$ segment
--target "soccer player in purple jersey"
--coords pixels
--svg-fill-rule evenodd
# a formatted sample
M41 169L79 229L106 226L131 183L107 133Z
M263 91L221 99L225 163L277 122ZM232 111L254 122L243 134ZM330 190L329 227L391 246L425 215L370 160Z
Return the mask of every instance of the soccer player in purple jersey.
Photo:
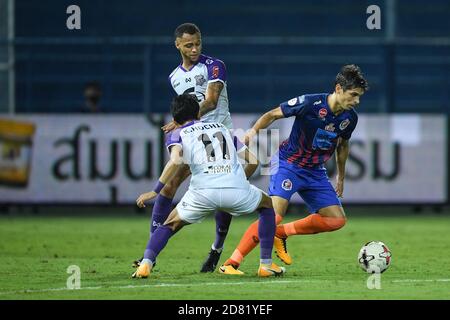
M168 135L166 145L170 154L170 159L166 165L153 191L142 194L137 200L137 206L144 207L144 202L154 198L175 175L181 166L189 166L192 173L189 189L163 224L157 227L149 241L144 252L144 257L132 278L146 278L150 275L157 257L166 245L169 239L185 225L199 223L206 217L219 208L230 214L237 216L258 211L259 215L259 235L261 239L259 277L282 276L286 270L272 262L273 239L275 234L275 216L270 197L261 190L249 184L247 179L255 170L257 166L257 160L239 140L233 138L228 128L223 123L198 121L199 104L191 94L184 94L174 98L171 109L175 121L181 126ZM247 164L244 169L239 160L246 160Z
M175 68L169 77L169 83L177 95L187 93L196 97L200 105L199 116L202 121L209 122L219 122L229 129L233 127L228 107L227 82L226 68L223 61L202 54L202 41L200 29L193 23L183 23L177 27L174 33L175 37L175 47L179 50L182 60L181 64ZM153 207L150 234L166 220L172 208L172 200L181 184L191 173L187 167L180 167L176 175L166 184L157 197ZM213 272L219 260L228 231L232 216L225 212L220 210L215 214L216 226L216 237L207 257L201 268L200 272ZM169 133L180 125L173 121L162 127L165 133ZM133 262L133 267L138 267L142 258Z
M303 234L312 234L338 230L346 224L346 216L339 199L343 194L344 187L345 165L349 152L349 140L357 124L358 118L354 108L359 104L360 98L369 87L358 65L345 65L337 75L333 93L306 94L282 103L276 108L264 114L255 124L245 138L247 144L262 129L266 128L277 119L296 116L289 138L280 144L278 155L273 156L271 166L275 170L271 176L269 189L276 215L277 228L274 244L277 255L285 264L291 264L292 260L286 249L286 240L288 236ZM227 274L235 274L244 257L258 244L258 225L253 223L247 230L233 254L220 268L220 272ZM286 212L291 196L296 192L303 198L310 213L308 217L289 223L279 225ZM330 184L324 164L336 150L337 174L335 188Z

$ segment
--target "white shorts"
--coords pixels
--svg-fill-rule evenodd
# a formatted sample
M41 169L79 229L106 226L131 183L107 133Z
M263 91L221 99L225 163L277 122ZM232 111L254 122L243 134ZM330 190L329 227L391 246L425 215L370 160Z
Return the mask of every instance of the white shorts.
M181 219L182 220L192 224L201 222L206 216L213 213L218 210L227 212L234 216L249 214L256 210L262 198L263 191L250 184L248 189L227 188L219 189L189 189L179 202L176 208Z

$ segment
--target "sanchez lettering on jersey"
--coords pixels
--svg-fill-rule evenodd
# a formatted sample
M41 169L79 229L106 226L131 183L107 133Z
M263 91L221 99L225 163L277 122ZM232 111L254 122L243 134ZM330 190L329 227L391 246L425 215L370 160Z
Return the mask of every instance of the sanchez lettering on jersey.
M356 126L358 119L357 113L353 108L338 115L334 115L329 106L327 100L329 94L325 93L318 94L309 94L296 97L280 104L281 109L285 117L296 116L289 138L282 142L279 149L279 158L295 167L322 169L325 162L331 157L335 150L337 143L339 137L348 140Z

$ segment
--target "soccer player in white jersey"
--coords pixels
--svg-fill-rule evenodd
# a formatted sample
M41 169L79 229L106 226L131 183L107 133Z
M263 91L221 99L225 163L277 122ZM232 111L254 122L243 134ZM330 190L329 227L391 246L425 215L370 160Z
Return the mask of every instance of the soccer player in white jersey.
M204 218L219 209L236 216L251 213L257 210L259 214L260 264L257 275L261 277L279 276L286 272L284 268L279 267L273 263L271 254L275 232L275 216L270 197L262 191L249 183L247 177L256 170L257 160L237 138L233 139L229 130L222 123L198 121L199 104L195 98L188 93L175 97L170 108L174 119L180 127L170 133L166 142L170 155L170 159L164 169L154 190L139 196L136 202L139 207L145 207L144 202L153 199L177 173L180 167L189 166L192 176L189 189L164 223L156 228L147 245L144 253L144 257L132 278L147 278L150 274L158 255L173 235L185 225L201 222ZM248 164L243 168L238 158L246 160ZM243 274L238 269L235 274Z
M225 64L220 60L202 54L202 43L200 30L194 23L183 23L175 29L175 45L181 54L182 61L169 76L169 81L172 87L177 94L189 93L195 96L199 102L200 106L199 116L201 121L222 123L227 129L232 129L232 122L228 107L228 100L226 84L227 78ZM158 225L164 222L172 209L172 200L179 186L191 174L187 167L180 167L177 173L165 186L157 197L153 208L150 234L152 234ZM219 260L231 220L231 215L219 210L215 215L216 223L216 237L209 253L201 268L200 272L210 272L214 271ZM161 128L167 133L179 126L174 120ZM137 267L142 259L135 261L133 266Z

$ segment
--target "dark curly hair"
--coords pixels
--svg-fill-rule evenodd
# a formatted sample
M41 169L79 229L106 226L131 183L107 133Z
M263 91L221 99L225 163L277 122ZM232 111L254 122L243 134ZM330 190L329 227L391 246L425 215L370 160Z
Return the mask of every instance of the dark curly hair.
M176 28L174 34L175 38L181 38L185 32L186 33L192 35L196 34L197 33L201 33L200 30L195 24L191 23L183 23Z
M361 71L360 67L354 64L344 65L339 72L336 77L335 81L335 85L340 84L344 91L350 89L360 88L366 91L369 89L368 83Z
M195 96L190 94L186 93L173 98L171 106L171 111L173 118L178 124L182 124L190 120L194 120L198 119L199 108L199 104Z

